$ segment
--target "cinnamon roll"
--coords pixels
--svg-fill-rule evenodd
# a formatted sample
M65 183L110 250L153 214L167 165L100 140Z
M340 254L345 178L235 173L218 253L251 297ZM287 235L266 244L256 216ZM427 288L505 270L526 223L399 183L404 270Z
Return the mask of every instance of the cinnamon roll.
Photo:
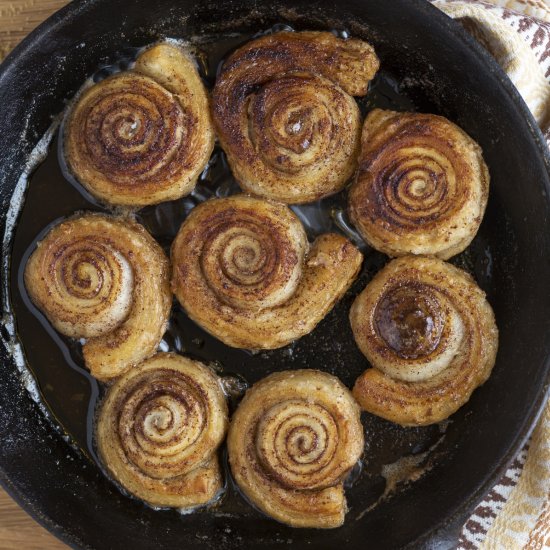
M114 479L132 494L152 505L187 509L210 502L222 490L222 479L216 452L225 437L228 421L227 404L217 376L203 364L171 353L159 353L125 374L110 388L99 410L96 427L97 445L100 458Z
M68 118L65 134L65 149L68 166L82 185L92 194L106 203L117 205L142 206L176 199L190 193L213 151L214 135L209 112L209 101L193 60L183 49L169 44L157 44L140 54L133 69L114 75L87 89L78 100Z
M232 54L223 65L213 92L213 118L221 144L227 155L230 166L242 189L256 195L289 203L301 203L313 201L341 190L355 170L360 138L360 113L353 96L365 96L370 81L378 70L379 62L372 47L367 43L358 39L342 40L327 32L280 32L251 41Z
M495 362L498 344L498 333L492 309L486 300L485 295L469 274L436 258L417 256L407 256L392 261L376 275L354 302L350 314L351 325L357 344L372 366L359 377L353 390L353 395L364 410L405 426L419 426L439 422L455 412L468 401L473 391L488 379Z
M131 220L98 214L84 214L61 223L53 228L38 245L28 260L24 275L26 288L32 300L59 332L70 337L88 339L83 347L84 360L92 375L101 380L107 380L117 376L155 352L164 334L171 306L168 260L160 247L141 225Z
M233 417L228 434L228 451L231 470L238 485L251 502L269 516L294 527L334 528L343 524L346 508L343 480L359 459L363 451L364 441L359 409L348 389L335 377L323 372L314 370L298 370L274 373L255 384L246 394Z
M368 115L363 128L359 166L349 197L350 217L362 236L372 247L391 256L400 256L408 254L429 254L445 260L464 250L476 235L486 207L489 189L489 174L479 146L461 129L443 117L427 114L393 112L376 109Z
M232 347L254 349L272 349L281 347L310 332L320 321L351 285L359 270L363 256L349 241L340 235L328 234L318 237L310 249L303 226L293 212L285 205L242 195L226 198L209 200L194 208L180 229L172 245L172 290L190 318L214 336Z

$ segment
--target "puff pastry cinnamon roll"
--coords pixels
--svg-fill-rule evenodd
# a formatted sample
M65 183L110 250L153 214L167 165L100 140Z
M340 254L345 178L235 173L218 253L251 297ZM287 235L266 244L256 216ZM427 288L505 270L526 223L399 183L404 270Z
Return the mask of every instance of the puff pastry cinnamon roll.
M180 229L172 245L172 290L190 318L214 336L230 346L251 349L272 349L281 347L310 332L347 290L357 275L362 261L362 254L349 241L340 235L328 234L318 237L310 250L304 229L296 215L285 205L242 195L209 200L194 208Z
M106 203L118 205L141 206L176 199L189 193L208 160L214 146L214 134L209 112L209 101L193 60L183 49L169 44L158 44L140 54L132 70L114 75L87 89L78 100L68 118L65 134L65 149L68 166L82 185L91 193Z
M251 501L266 514L293 527L335 528L343 524L346 508L343 480L362 454L364 441L359 409L348 389L334 376L315 370L298 370L275 373L255 384L246 394L234 415L230 426L227 443L231 469L238 486Z
M406 256L392 261L377 274L358 297L351 308L350 319L356 342L373 367L365 371L356 382L352 393L363 409L399 424L414 426L431 424L445 419L467 402L475 388L485 382L494 366L498 343L498 333L492 309L486 300L485 295L469 274L436 258L417 256Z
M427 114L401 113L376 109L369 114L364 124L358 170L349 197L350 217L365 240L376 249L393 256L411 254L427 254L446 259L464 250L476 235L486 207L489 188L489 174L479 146L460 128L443 117Z
M342 40L327 32L281 32L253 40L237 50L223 65L213 92L213 118L221 144L227 154L230 166L242 189L256 195L289 203L309 202L340 191L355 169L360 137L360 112L352 96L361 96L367 93L368 84L378 69L379 63L372 46L358 39Z
M160 247L141 225L130 220L98 214L86 214L63 222L51 230L32 253L25 268L25 285L32 300L60 333L71 337L88 339L83 347L84 360L92 375L101 380L107 380L117 376L155 352L164 334L171 306L168 260Z
M174 354L159 353L122 376L109 390L99 409L96 428L97 444L100 458L115 480L131 493L152 505L187 509L210 502L221 490L223 483L216 453L226 433L228 421L226 400L216 375L204 365Z

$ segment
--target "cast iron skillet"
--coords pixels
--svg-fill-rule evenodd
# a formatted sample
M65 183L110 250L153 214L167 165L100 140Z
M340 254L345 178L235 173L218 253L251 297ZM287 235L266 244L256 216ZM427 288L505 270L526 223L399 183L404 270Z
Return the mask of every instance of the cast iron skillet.
M2 367L0 374L0 481L24 508L64 541L78 548L177 548L281 548L293 543L311 548L342 548L451 547L456 540L456 528L498 477L523 442L545 401L550 365L550 292L550 245L549 158L542 137L521 99L495 62L454 23L422 0L381 0L297 1L272 0L265 6L250 0L225 0L209 3L186 0L94 0L72 3L44 23L11 54L0 69L0 230L4 233L8 206L30 151L85 78L123 47L145 45L162 36L186 36L208 31L253 31L286 21L301 29L344 29L373 43L384 67L401 82L420 110L442 114L460 125L481 144L493 178L489 208L476 241L478 250L486 250L490 262L473 268L490 269L490 277L480 280L495 310L501 336L497 365L491 378L454 417L438 450L440 458L422 479L357 520L358 510L372 500L355 493L345 527L331 531L293 530L253 512L235 518L201 512L181 517L173 512L156 512L121 494L84 455L70 448L24 390L10 352L14 337L2 324L2 337L9 345L0 348ZM377 444L367 418L367 433L373 453ZM9 285L3 280L4 311L10 299ZM3 256L10 256L11 242L4 242Z

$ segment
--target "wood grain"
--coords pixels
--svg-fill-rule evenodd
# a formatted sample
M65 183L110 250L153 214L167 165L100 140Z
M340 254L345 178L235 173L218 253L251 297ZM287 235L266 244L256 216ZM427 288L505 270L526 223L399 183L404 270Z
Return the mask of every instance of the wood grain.
M32 30L49 16L60 8L68 3L66 0L0 0L0 61Z
M58 540L46 530L37 523L24 511L14 502L4 490L0 489L0 550L12 550L16 549L25 550L62 550L68 547Z
M62 550L68 548L37 523L11 499L7 493L0 488L0 550ZM65 0L0 0L0 61L32 30L39 24L57 10L69 2Z

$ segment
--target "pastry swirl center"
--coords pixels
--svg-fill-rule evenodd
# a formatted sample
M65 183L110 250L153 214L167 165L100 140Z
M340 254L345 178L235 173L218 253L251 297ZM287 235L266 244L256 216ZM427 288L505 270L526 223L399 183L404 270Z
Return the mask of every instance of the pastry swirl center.
M381 171L378 177L379 183L382 188L385 202L404 224L422 223L426 219L437 219L446 216L448 211L452 209L456 196L454 168L444 154L436 149L425 145L417 148L409 148L405 147L395 153L395 157Z
M273 170L297 175L307 168L326 161L325 157L338 142L341 131L338 126L340 119L346 117L340 111L339 97L331 87L323 88L326 84L313 79L303 77L299 75L292 75L267 82L252 99L250 109L250 135L253 145L263 162Z
M50 251L46 260L47 278L50 283L49 292L50 308L61 321L78 325L83 336L96 335L107 328L117 326L128 316L132 305L132 296L134 284L133 269L128 260L111 244L91 236L71 241L59 240Z
M125 182L128 174L139 178L148 177L170 163L184 139L184 113L181 107L173 97L160 86L150 79L142 77L134 85L134 90L127 77L122 76L113 81L114 90L106 90L90 105L85 122L84 139L91 163L98 171L109 174L110 178L119 183Z
M257 428L256 445L259 458L266 470L282 484L291 488L310 489L328 486L337 482L340 471L336 475L334 471L338 465L333 463L339 439L338 427L330 412L320 405L299 400L288 400L271 407L263 416Z
M139 382L124 398L120 405L118 421L118 435L126 456L142 471L153 477L160 478L184 472L195 459L194 455L199 446L208 422L208 403L190 380L174 371L160 369Z
M290 225L261 215L247 210L238 211L226 210L211 218L204 226L204 239L200 255L201 271L209 287L222 302L240 309L260 310L284 303L294 292L302 271L303 251L294 241L294 228Z
M438 299L422 285L410 284L387 292L379 302L374 313L374 323L378 333L392 351L402 358L409 359L415 359L427 356L436 349L441 339L445 325Z
M224 273L235 282L240 284L247 285L259 283L266 274L263 270L269 258L269 254L263 242L250 232L244 232L244 233L233 235L227 240L221 254L221 261Z

